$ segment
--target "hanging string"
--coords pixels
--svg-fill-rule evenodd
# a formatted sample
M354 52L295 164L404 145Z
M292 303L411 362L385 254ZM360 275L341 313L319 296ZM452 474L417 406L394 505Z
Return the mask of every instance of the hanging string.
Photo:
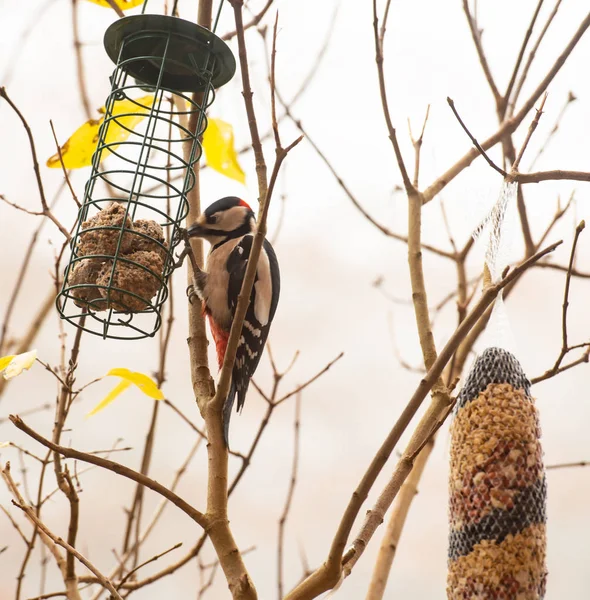
M497 283L501 278L503 272L510 263L510 256L512 249L514 237L516 196L518 184L503 182L499 197L488 214L474 232L474 239L483 238L486 242L484 272L484 286ZM483 347L501 347L510 351L517 351L515 339L509 321L501 291L496 298L483 338Z
M511 229L512 219L505 218L510 205L514 208L516 200L517 184L504 182L497 200L490 211L473 233L474 240L483 237L484 233L488 233L488 239L486 244L485 261L491 276L491 283L497 283L509 261L513 238Z

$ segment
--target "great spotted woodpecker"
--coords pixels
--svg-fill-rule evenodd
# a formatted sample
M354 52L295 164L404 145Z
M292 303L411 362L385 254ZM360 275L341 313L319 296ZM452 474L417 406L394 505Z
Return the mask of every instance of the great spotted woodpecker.
M188 237L200 237L208 241L211 245L205 270L199 274L195 283L196 291L203 303L203 310L207 314L216 347L219 369L223 363L230 331L254 237L255 220L253 211L246 202L236 197L225 197L211 204L187 230ZM227 446L231 412L237 393L237 412L241 410L244 404L250 380L258 366L278 303L280 290L280 275L278 262L271 244L265 239L260 255L256 276L237 349L230 390L224 405L223 416L225 441Z

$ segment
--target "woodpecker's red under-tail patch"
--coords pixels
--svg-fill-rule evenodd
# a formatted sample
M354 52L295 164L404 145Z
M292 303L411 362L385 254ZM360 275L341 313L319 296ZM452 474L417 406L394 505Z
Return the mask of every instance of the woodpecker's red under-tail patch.
M220 328L210 314L208 314L209 323L213 337L215 342L218 361L218 369L222 368L228 342L230 332Z

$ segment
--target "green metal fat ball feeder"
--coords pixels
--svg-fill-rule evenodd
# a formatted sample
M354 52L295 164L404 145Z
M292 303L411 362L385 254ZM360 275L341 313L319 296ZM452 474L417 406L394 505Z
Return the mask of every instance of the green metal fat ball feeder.
M98 134L98 142L71 243L71 257L65 270L63 286L56 300L60 316L77 327L105 338L138 339L154 335L162 324L161 309L168 296L168 279L174 268L174 249L180 241L179 229L189 210L187 194L195 184L194 166L202 155L201 137L207 126L206 110L214 100L215 89L230 81L236 69L234 56L226 44L210 30L176 17L142 14L119 19L107 29L104 39L106 52L116 65L111 81L111 91L106 101L104 119ZM195 134L189 130L188 123L196 123ZM188 92L199 92L196 102ZM101 161L108 154L112 154L107 164Z

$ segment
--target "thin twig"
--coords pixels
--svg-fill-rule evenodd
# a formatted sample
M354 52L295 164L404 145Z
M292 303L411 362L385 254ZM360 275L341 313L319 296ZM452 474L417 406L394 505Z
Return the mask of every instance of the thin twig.
M4 87L0 87L0 97L4 98L19 118L26 132L29 142L37 184L42 207L41 214L50 219L58 228L68 241L72 238L69 233L65 228L56 218L49 207L46 198L40 172L34 140L31 130L25 118L18 108L9 97Z
M566 46L547 73L518 112L509 119L505 120L496 132L480 144L483 150L487 150L503 140L509 134L515 131L526 116L560 70L590 25L590 13L588 13ZM469 151L423 191L424 204L429 202L460 173L472 163L480 154L478 149L474 148Z
M422 374L427 373L422 363L416 366L411 364L403 358L403 357L396 340L394 324L391 312L388 316L388 321L390 337L393 353L400 366L410 372Z
M534 173L519 173L514 176L513 180L521 184L536 183L553 180L566 180L575 181L590 182L590 172L580 171L554 170L549 171L542 171Z
M381 493L373 508L367 512L366 518L352 546L342 558L343 571L342 576L347 577L363 553L376 530L381 524L387 511L409 475L413 470L416 459L428 445L433 445L433 437L449 415L451 414L454 403L450 398L448 403L445 407L435 400L431 404L417 426L389 481ZM414 494L404 501L409 505ZM424 457L425 461L428 457L429 452Z
M247 24L243 25L243 32L253 27L257 27L260 22L270 8L274 1L275 0L268 0L264 6L259 13L254 16ZM225 41L229 41L239 33L237 29L223 35L222 38Z
M205 432L198 428L178 407L167 398L162 401L167 406L168 406L196 433L203 439L207 439Z
M421 131L420 136L416 139L414 138L412 132L409 117L408 120L408 124L409 134L414 148L415 154L414 171L413 186L418 189L419 181L420 160L422 144L426 126L428 120L430 109L430 103L427 107Z
M568 272L568 267L563 265L553 263L549 262L541 261L535 265L536 267L547 268L564 272ZM574 277L583 278L587 279L590 278L590 272L583 272L576 269L571 269L571 272Z
M140 564L128 572L126 576L117 584L117 589L120 589L130 577L140 569L145 566L151 563L156 561L163 556L177 549L182 546L182 542L179 542L166 550L160 553L159 553Z
M379 36L379 20L377 14L376 0L373 0L373 27L375 51L375 58L377 65L381 103L389 137L392 144L404 186L408 194L415 190L409 178L401 152L394 127L390 115L384 71L383 66L384 61L383 48L383 41ZM383 28L385 23L388 12L384 16Z
M528 129L525 139L512 165L510 175L508 179L509 180L518 173L518 168L525 151L532 136L539 123L547 97L547 93L545 93L543 97L540 105L536 112L535 116Z
M554 215L552 219L539 239L536 246L541 246L545 241L555 225L566 213L571 205L574 199L575 195L575 191L572 191L565 206L562 209L561 204L559 197L558 197L556 210Z
M569 295L571 280L571 271L573 268L575 257L576 249L579 237L585 228L585 221L581 221L576 229L572 246L568 268L568 272L566 276L563 305L562 306L562 353L566 354L568 347L567 322L567 313L569 305Z
M25 512L31 521L33 521L41 531L51 539L56 544L64 548L68 553L73 555L88 569L98 578L101 584L111 593L114 600L123 600L116 590L111 582L88 560L74 548L61 538L52 533L38 517L32 507L23 504L13 500L13 504Z
M453 100L449 97L447 97L447 102L456 118L461 126L472 142L473 144L481 155L491 167L499 173L500 173L505 179L508 175L505 170L494 163L482 147L477 140L471 133L460 116L456 108Z
M127 518L121 553L125 554L128 550L131 544L131 536L135 524L136 540L139 533L139 529L141 525L141 509L143 504L144 492L144 488L142 484L138 483L134 491L132 503L130 508L126 510ZM139 472L143 475L147 475L149 471L155 440L155 434L160 404L159 402L154 402L149 426L146 434ZM132 566L136 567L139 559L139 546L135 544L134 561Z
M29 14L30 18L27 22L23 29L19 31L18 40L18 44L13 44L10 49L10 53L6 52L3 57L3 62L6 68L4 72L0 74L0 79L6 87L10 84L15 73L22 73L18 67L18 63L21 58L26 55L24 51L26 44L29 40L34 32L39 26L43 26L46 22L44 17L50 7L57 2L54 0L46 0L40 6L36 6L34 11Z
M31 321L27 330L21 339L17 343L13 353L18 354L28 351L32 343L38 334L42 325L49 314L55 308L55 291L51 289L37 312ZM3 378L0 378L0 397L9 381Z
M31 237L17 275L17 279L14 286L9 300L6 306L0 339L0 355L5 354L7 349L6 339L12 314L23 285L26 275L31 264L34 249L39 239L42 229L47 221L43 218ZM65 180L59 187L53 197L49 205L52 210L57 203L66 184Z
M200 584L197 597L197 600L201 600L212 586L216 575L219 564L217 561L214 565L209 568L209 577L205 582L204 578L204 574L207 569L207 565L203 565L199 557L198 561L200 580Z
M106 0L109 5L116 13L121 19L125 16L123 12L116 2L115 0Z
M26 425L18 415L10 415L9 417L12 423L19 429L49 449L66 457L93 464L139 483L151 489L164 497L174 504L200 525L204 528L208 525L203 514L167 488L154 480L116 462L70 448L57 445L48 440Z
M329 370L334 363L342 357L342 353L329 363L319 372L306 382L282 397L277 399L280 384L283 378L289 371L299 353L295 353L294 357L289 366L284 371L279 372L274 361L270 361L273 371L273 386L270 394L266 394L252 381L253 385L265 400L267 403L267 410L261 421L258 429L248 451L245 455L240 457L242 460L242 464L229 487L228 496L234 492L238 484L251 462L253 455L268 424L275 408L282 403L308 386ZM269 352L269 359L271 355Z
M418 493L418 485L434 444L435 440L431 439L431 443L427 444L422 450L415 461L411 472L401 488L387 525L374 567L367 595L365 600L379 600L383 598L392 564L396 554L404 525L413 499Z
M126 553L122 556L119 564L109 576L112 580L120 571L121 573L130 557L135 555L137 549L144 543L151 533L168 505L167 501L163 499L155 511L149 524ZM175 492L179 482L199 448L204 438L198 438L183 463L177 471L173 480L169 488L171 492ZM122 586L119 584L118 589Z
M270 76L271 102L271 120L273 133L275 141L275 146L277 149L281 148L281 143L277 119L276 106L276 75L275 71L276 57L276 46L278 26L278 11L277 11L273 28L272 45L271 55Z
M277 97L285 109L286 113L304 136L307 143L309 143L332 174L338 184L352 203L355 208L363 215L365 219L385 235L399 241L407 244L407 236L395 233L374 219L365 209L347 185L324 153L318 146L300 120L295 117L291 111L290 107L286 104L277 89ZM423 249L445 258L454 259L454 254L425 243L422 246Z
M78 199L71 184L68 173L65 167L61 148L59 144L52 120L50 120L50 124L52 132L56 146L58 156L64 177L65 181L69 188L73 199L79 209L81 205ZM77 2L77 0L72 1Z
M579 462L562 463L550 465L546 466L546 470L557 470L566 468L579 467L583 467L590 466L590 461L577 461Z
M44 537L35 524L30 539L17 576L16 600L20 600L21 596L22 588L27 566L34 550L37 539L41 538L48 548L56 560L58 567L63 574L63 567L65 567L65 563L56 547L49 548L48 542L52 542ZM42 464L39 476L37 492L37 497L35 505L36 514L40 517L44 485L45 476L51 453L48 451ZM4 470L3 475L15 497L20 500L18 492L18 488L12 489L13 483L10 476L5 472L10 469L8 463Z
M0 505L0 509L6 516L12 525L16 530L21 538L24 542L27 547L29 546L29 541L22 531L19 525L14 519L8 510L2 505Z
M588 361L590 347L582 354L580 358L562 368L561 364L566 355L573 349L586 346L586 344L570 347L568 343L568 336L567 315L569 304L569 296L573 269L578 239L585 227L585 221L581 221L576 228L570 256L566 278L562 308L561 322L562 334L562 344L560 352L553 366L542 375L531 380L533 384L550 378L577 365Z
M532 170L537 161L543 154L558 131L562 120L569 106L578 98L570 91L564 104L557 117L556 118L553 126L528 167L529 172Z
M546 22L530 52L518 82L515 87L513 97L507 99L509 106L509 116L513 114L519 95L526 80L531 66L539 47L556 15L563 0L557 0L553 10L549 16Z
M531 382L533 385L562 373L581 364L588 364L590 361L590 341L589 345L585 352L577 359L571 362L561 366L556 369L552 368L547 371L543 374L537 377L531 378Z
M284 572L284 560L283 556L284 550L284 537L285 527L293 498L295 488L297 479L299 456L300 430L300 419L301 397L299 392L296 398L294 428L294 442L293 457L290 480L287 494L282 514L279 520L278 533L277 553L278 587L278 598L282 599L284 594L283 590Z
M61 370L64 375L56 404L52 442L57 445L61 437L72 401L72 388L75 382L75 372L77 367L85 317L81 321L81 326L76 331L67 368L65 362L65 339L64 337ZM70 508L70 517L67 542L69 546L75 547L79 521L79 498L67 467L63 467L59 453L54 452L53 457L54 469L57 485L69 502ZM75 571L75 555L68 552L66 559L66 575L64 580L67 586L69 582L73 582L77 587L77 577Z
M283 396L274 402L274 405L277 406L281 404L293 396L297 395L310 385L316 381L320 377L328 371L332 366L344 356L344 352L342 352L332 360L324 367L317 373L309 379L304 383L299 385L293 390Z
M497 106L501 101L501 96L494 80L487 58L483 49L482 40L482 30L479 29L476 16L471 14L468 0L463 0L463 9L466 16L476 51L483 71Z
M545 0L538 0L537 5L533 14L531 20L524 37L507 87L503 97L502 108L500 112L500 121L504 118L516 79L519 70L529 41L531 36L537 19L544 1Z
M82 103L87 120L92 119L92 114L90 102L88 95L82 51L82 44L80 40L78 17L78 0L72 0L72 29L74 52L76 60L76 70L78 81L78 87ZM61 150L58 144L58 150L61 161ZM119 14L120 18L124 14ZM115 2L116 9L118 7Z
M10 463L6 463L5 467L0 469L0 473L13 497L12 503L19 508L27 507L31 510L23 510L27 518L34 526L34 531L31 540L28 544L27 551L18 579L17 594L17 599L20 598L21 586L24 575L24 568L29 556L33 549L36 536L38 535L51 553L54 558L68 588L68 600L80 600L77 589L73 590L68 587L68 582L66 578L66 561L56 544L54 539L39 525L39 521L38 514L30 507L26 505L25 501L12 477L10 470Z

